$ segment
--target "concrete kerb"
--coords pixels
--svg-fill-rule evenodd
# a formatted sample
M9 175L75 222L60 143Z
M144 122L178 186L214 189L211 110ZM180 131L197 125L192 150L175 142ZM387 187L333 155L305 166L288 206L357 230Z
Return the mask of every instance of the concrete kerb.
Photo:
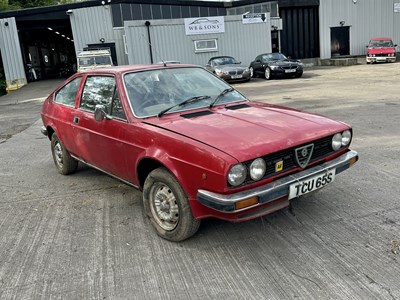
M52 79L50 80L46 80L28 83L29 84L17 90L13 91L6 95L0 96L0 106L9 105L16 105L31 102L43 102L48 95L58 86L65 80L63 79Z

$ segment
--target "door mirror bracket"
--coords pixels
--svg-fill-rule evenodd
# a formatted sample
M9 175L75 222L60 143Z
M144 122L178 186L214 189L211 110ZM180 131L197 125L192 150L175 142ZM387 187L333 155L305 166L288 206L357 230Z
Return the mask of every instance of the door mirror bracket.
M107 120L111 120L112 118L112 116L108 115L105 110L105 106L100 104L98 104L95 106L94 115L96 121L101 121L105 119Z

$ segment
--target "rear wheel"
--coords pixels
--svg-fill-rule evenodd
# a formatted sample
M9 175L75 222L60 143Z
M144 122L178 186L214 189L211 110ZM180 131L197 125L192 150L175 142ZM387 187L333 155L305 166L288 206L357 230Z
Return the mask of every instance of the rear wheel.
M56 134L57 133L53 133L51 139L51 148L53 159L59 173L63 175L67 175L72 173L75 172L78 166L78 161L72 157L71 157L70 153L66 150L64 146L61 142Z
M270 80L272 78L271 71L271 70L268 66L265 70L265 78L266 80Z
M188 199L182 187L173 175L166 168L159 168L152 171L148 176L145 181L143 192L143 199L145 212L150 220L158 235L165 239L176 242L185 240L196 233L200 225L200 220L195 219L192 214Z

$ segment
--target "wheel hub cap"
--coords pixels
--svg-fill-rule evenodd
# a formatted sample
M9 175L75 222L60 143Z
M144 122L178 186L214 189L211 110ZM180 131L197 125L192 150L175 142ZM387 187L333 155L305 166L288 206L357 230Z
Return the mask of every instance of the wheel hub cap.
M177 225L179 220L179 208L175 196L171 190L168 186L162 183L158 183L153 187L152 196L151 211L154 218L158 225L165 230L170 231L174 229Z

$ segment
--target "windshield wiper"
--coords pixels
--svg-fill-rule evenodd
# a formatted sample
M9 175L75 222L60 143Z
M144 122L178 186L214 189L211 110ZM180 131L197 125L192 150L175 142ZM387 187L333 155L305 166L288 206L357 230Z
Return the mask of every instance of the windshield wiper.
M214 100L209 106L209 108L211 108L226 94L235 90L232 88L228 88L224 90L214 99Z
M167 112L176 107L184 106L185 105L191 103L196 102L201 100L210 98L210 96L195 96L187 99L182 102L181 102L170 107L165 109L158 113L157 117L161 117L163 115Z

